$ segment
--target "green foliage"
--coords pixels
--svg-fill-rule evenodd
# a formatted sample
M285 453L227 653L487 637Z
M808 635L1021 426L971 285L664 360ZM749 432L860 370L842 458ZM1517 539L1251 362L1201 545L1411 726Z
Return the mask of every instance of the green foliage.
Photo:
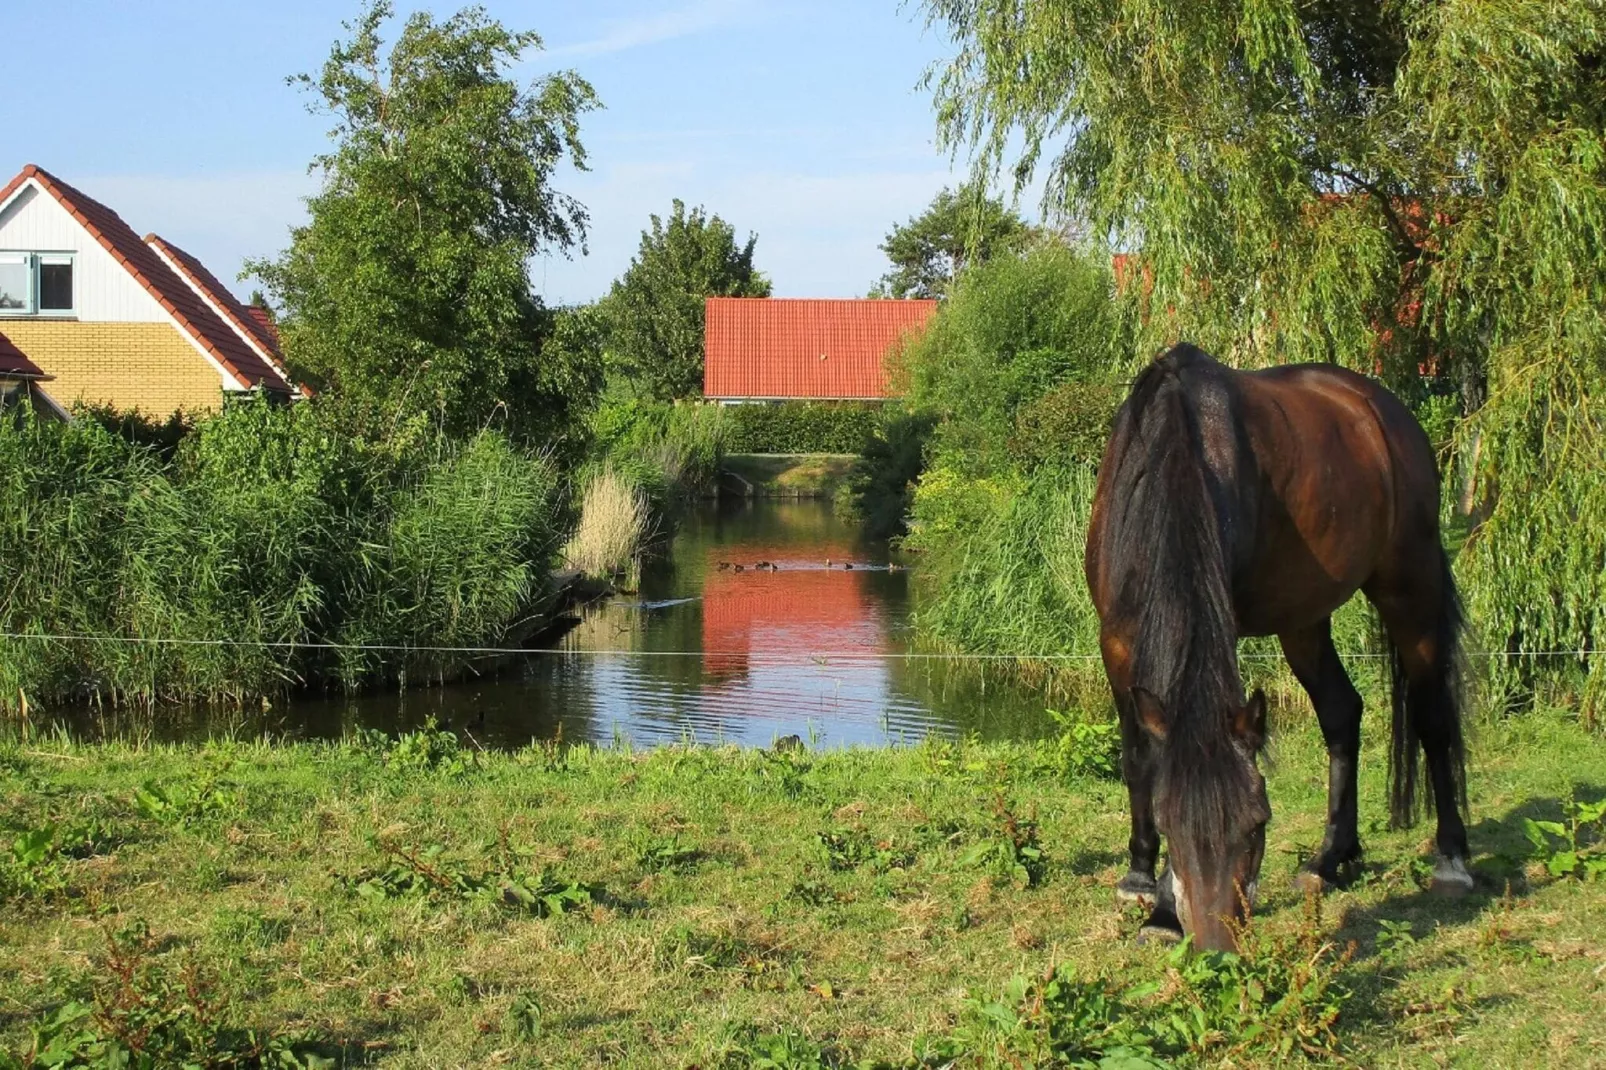
M897 298L934 298L943 296L968 266L983 263L999 255L1020 250L1031 236L1030 228L1000 200L987 195L985 188L973 182L956 191L943 189L922 214L894 227L880 247L894 267L877 285L877 294Z
M725 447L728 452L769 454L790 453L858 453L879 424L883 405L878 403L786 401L725 406L722 411L725 427Z
M174 698L243 701L280 693L301 680L357 687L379 680L446 674L464 659L448 652L327 650L317 644L370 643L393 646L478 646L503 642L542 593L559 536L558 481L550 464L512 446L503 435L488 430L458 444L427 432L374 445L345 433L340 410L315 401L284 409L260 400L234 405L198 424L169 463L87 419L61 425L27 418L0 426L0 549L11 570L0 600L0 631L65 639L0 639L0 705L91 697L147 704Z
M705 327L705 299L711 296L768 297L770 281L753 267L756 237L750 235L744 247L736 243L734 229L717 215L708 216L700 206L689 211L677 198L667 220L654 215L629 268L614 284L603 305L609 328L609 351L625 375L647 396L663 402L702 394Z
M571 71L547 75L525 88L507 72L542 41L535 33L510 31L475 7L437 23L422 11L408 17L387 54L379 30L394 11L388 0L373 0L365 5L318 75L291 79L313 97L313 111L332 117L334 148L313 162L324 184L308 202L310 220L293 231L291 246L276 259L249 264L282 310L280 325L288 358L296 371L344 403L356 428L378 433L409 416L424 416L456 437L471 434L499 413L520 440L543 441L559 436L587 398L581 387L595 377L559 326L556 345L542 348L551 326L532 292L527 263L539 253L566 251L583 240L587 214L577 202L552 188L554 171L566 162L585 167L578 120L597 105L592 88Z
M1481 642L1501 656L1490 661L1491 698L1504 705L1558 688L1581 691L1586 720L1606 701L1606 673L1587 652L1602 645L1606 573L1606 320L1606 84L1598 75L1606 38L1606 6L1523 0L1463 0L1442 4L1290 4L1277 0L1210 0L1156 14L1145 0L926 0L925 9L957 46L951 64L936 77L939 123L948 144L974 146L982 174L1008 167L1019 184L1046 170L1049 211L1080 221L1111 248L1131 251L1122 293L1145 352L1184 337L1241 366L1320 359L1375 373L1412 401L1425 367L1433 396L1457 395L1466 421L1454 436L1459 469L1453 498L1477 525L1456 565Z
M1025 471L1032 472L1078 464L1096 467L1101 463L1116 411L1124 398L1123 389L1113 385L1081 382L1072 382L1057 387L1017 408L1014 432L1009 444L1011 454Z
M1532 858L1543 865L1551 876L1559 878L1573 877L1590 881L1606 878L1606 799L1586 804L1572 798L1564 805L1564 821L1524 819L1524 832L1533 847Z
M1113 283L1108 267L1097 256L1048 244L1022 256L999 258L966 274L923 335L909 345L903 355L913 408L940 416L931 457L973 477L1013 470L1019 466L1009 446L1016 435L1018 410L1063 383L1115 384L1132 359L1112 298Z
M321 1053L323 1046L315 1032L262 1032L231 1023L232 1011L226 1002L209 994L211 980L191 962L175 968L160 953L160 944L142 920L107 932L106 949L91 980L92 1001L71 1000L61 1005L52 1016L33 1027L30 1049L17 1058L0 1051L0 1070L44 1070L50 1068L93 1070L158 1070L167 1066L214 1070L334 1070L336 1060Z
M1024 485L1016 480L968 480L945 466L927 472L915 492L912 529L904 545L925 552L925 563L917 576L916 625L931 640L957 649L1027 658L1097 651L1098 623L1083 577L1082 564L1095 480L1088 468L1074 465L1052 478L1041 478Z
M598 888L560 877L548 866L532 872L526 865L530 852L513 848L505 840L482 853L492 856L478 867L450 855L442 844L412 848L383 837L378 841L387 863L381 867L362 870L341 880L356 897L377 901L404 898L420 898L441 906L455 902L490 903L516 913L547 917L589 908L601 892Z
M727 451L725 410L717 406L608 398L589 417L593 457L647 495L656 512L662 514L679 500L700 495L716 486L721 456Z
M461 775L468 770L473 755L463 749L455 734L437 727L434 717L430 717L422 727L414 732L404 733L383 749L383 759L388 767L399 771L418 772L440 772L451 777Z
M876 872L883 872L894 869L905 869L914 864L915 855L890 838L877 838L865 829L857 827L839 827L818 833L818 840L825 849L828 867L834 872L848 872L866 865Z
M1094 721L1084 712L1074 709L1068 713L1051 709L1047 712L1060 731L1055 743L1056 756L1060 767L1066 775L1079 775L1110 780L1120 780L1121 741L1119 725L1112 721Z
M914 486L924 469L926 444L936 423L934 416L889 406L883 410L881 422L864 441L838 501L839 510L860 522L866 534L873 539L892 538L906 533Z
M1047 872L1047 855L1039 840L1037 821L1016 816L1001 795L994 800L993 824L960 858L960 865L981 867L1021 889L1040 886Z
M227 781L210 777L196 782L178 782L162 784L150 779L133 791L133 807L142 817L170 827L186 827L236 813L240 810L243 799L237 788Z

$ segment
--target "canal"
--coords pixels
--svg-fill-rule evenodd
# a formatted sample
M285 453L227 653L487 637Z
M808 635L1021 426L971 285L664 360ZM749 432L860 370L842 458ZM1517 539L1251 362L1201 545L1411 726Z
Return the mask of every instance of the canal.
M825 501L727 501L703 503L684 517L666 553L645 567L638 592L614 595L576 611L580 622L550 648L516 656L493 672L449 685L359 696L294 696L280 707L248 712L170 711L139 721L154 738L191 738L228 732L330 739L358 726L396 733L433 719L487 746L514 746L551 739L650 746L681 741L766 746L792 735L815 747L892 744L973 733L985 738L1037 736L1049 731L1042 695L979 663L925 656L916 649L911 621L917 605L919 559L901 557L836 516ZM128 724L74 724L95 734L125 734Z

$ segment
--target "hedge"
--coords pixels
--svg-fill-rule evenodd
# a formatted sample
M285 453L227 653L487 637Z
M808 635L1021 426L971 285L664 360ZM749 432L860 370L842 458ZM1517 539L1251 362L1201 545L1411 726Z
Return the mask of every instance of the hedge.
M725 450L735 453L859 453L878 425L883 402L817 402L787 401L775 403L758 403L727 406L724 411Z

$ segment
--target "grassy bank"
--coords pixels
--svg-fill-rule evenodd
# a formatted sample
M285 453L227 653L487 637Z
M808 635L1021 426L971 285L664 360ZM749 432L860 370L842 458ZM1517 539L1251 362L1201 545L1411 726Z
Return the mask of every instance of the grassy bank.
M736 489L755 497L803 498L832 499L850 474L856 456L849 454L727 454L722 460L722 472L739 478L725 483L727 489Z
M1478 893L1449 903L1418 891L1425 832L1386 833L1380 738L1368 737L1361 794L1370 867L1356 889L1330 897L1319 920L1287 888L1299 855L1319 840L1324 764L1308 713L1288 713L1270 782L1274 809L1255 949L1244 962L1179 958L1131 942L1137 918L1111 906L1127 831L1122 788L1095 774L1105 742L981 745L933 743L910 749L820 754L672 748L649 753L536 748L512 755L468 753L443 733L324 746L236 742L177 749L37 741L0 744L4 908L0 910L0 1045L17 1065L36 1043L84 1056L113 1040L244 1065L307 1066L814 1066L1271 1065L1287 1056L1370 1066L1588 1064L1605 1044L1606 884L1552 876L1534 862L1523 819L1558 819L1573 791L1594 800L1606 784L1606 751L1565 720L1544 713L1480 731L1471 787Z

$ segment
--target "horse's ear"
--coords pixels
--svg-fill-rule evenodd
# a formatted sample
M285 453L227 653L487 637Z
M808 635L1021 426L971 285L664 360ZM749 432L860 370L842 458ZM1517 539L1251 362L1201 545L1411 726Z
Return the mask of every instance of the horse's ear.
M1167 725L1163 706L1155 695L1141 687L1134 687L1131 693L1138 722L1149 736L1157 742L1164 742L1167 735Z
M1234 734L1249 745L1252 750L1258 750L1265 740L1267 731L1267 711L1265 695L1262 689L1257 688L1243 707L1236 713L1233 724Z

